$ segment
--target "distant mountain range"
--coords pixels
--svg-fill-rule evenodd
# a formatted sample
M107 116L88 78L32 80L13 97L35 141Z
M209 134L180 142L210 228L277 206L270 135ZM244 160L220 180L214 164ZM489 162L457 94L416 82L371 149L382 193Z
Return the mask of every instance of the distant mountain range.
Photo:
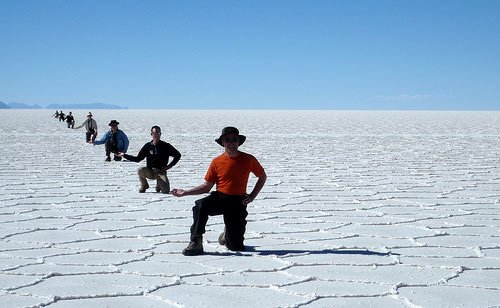
M51 104L45 107L45 109L128 109L127 107L123 107L118 105L107 104L101 103L93 103L89 104Z
M42 109L42 107L36 104L34 105L30 105L19 103L9 103L7 104L0 102L0 108L7 109Z
M47 107L42 107L36 104L32 105L21 103L4 103L0 101L0 109L56 109L54 110L69 109L127 109L129 108L116 105L100 103L80 104L52 104L45 106Z

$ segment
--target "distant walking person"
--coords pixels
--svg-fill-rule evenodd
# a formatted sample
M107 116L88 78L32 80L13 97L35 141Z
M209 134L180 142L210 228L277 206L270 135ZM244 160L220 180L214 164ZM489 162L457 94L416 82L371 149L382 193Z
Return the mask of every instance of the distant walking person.
M189 256L203 254L202 238L209 216L223 215L225 230L219 237L219 244L224 245L231 251L245 251L244 236L246 229L247 205L255 199L265 184L267 177L265 171L259 162L254 156L238 150L239 146L243 144L246 139L245 135L240 135L238 129L234 127L225 127L222 131L221 136L215 140L218 144L224 147L224 153L213 159L206 174L204 183L188 190L178 189L173 189L171 193L178 197L208 193L216 184L216 191L211 192L208 196L196 201L193 209L193 223L190 230L191 234L189 245L182 251L183 255ZM258 178L251 193L247 195L247 184L251 172Z
M167 195L170 191L170 184L167 175L167 171L177 164L181 157L181 153L170 144L161 140L161 128L158 126L152 126L151 131L152 141L148 142L142 147L137 156L130 155L123 153L118 153L118 155L132 161L139 162L146 158L146 167L139 168L138 171L139 178L141 185L139 192L144 193L149 188L148 179L152 179L157 181L156 186L156 192L161 192ZM169 164L169 157L173 157L173 159Z
M66 116L63 112L62 109L59 114L59 120L60 122L65 120Z
M71 110L68 115L66 117L67 127L70 128L74 128L75 121L74 116L73 117Z
M58 117L59 119L59 112L60 111L56 110L54 115L52 116L57 119Z
M89 143L93 143L95 140L97 136L98 132L97 122L94 120L91 112L89 112L87 116L87 120L85 120L82 124L74 129L78 129L82 127L85 127L86 131L86 142Z
M118 128L119 123L115 120L111 120L110 124L109 122L110 129L99 141L95 141L94 144L95 145L105 144L106 157L105 161L112 161L110 156L113 152L115 161L121 161L122 157L117 155L119 153L126 153L128 149L129 143L128 137L123 131Z

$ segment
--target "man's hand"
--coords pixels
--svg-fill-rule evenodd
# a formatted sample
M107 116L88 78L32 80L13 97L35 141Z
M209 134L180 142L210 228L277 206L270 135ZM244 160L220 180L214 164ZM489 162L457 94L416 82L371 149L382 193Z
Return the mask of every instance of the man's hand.
M181 189L174 189L170 191L171 194L177 197L181 197L184 196L185 192L185 190Z
M252 202L253 202L254 199L255 198L250 195L248 195L242 200L242 204L246 206L247 205Z

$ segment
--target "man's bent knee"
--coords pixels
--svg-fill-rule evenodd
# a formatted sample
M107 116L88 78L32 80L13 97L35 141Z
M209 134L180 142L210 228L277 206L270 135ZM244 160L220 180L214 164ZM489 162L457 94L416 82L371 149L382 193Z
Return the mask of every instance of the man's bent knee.
M152 179L153 178L151 169L147 167L141 167L143 168L139 168L137 172L139 176L146 178Z

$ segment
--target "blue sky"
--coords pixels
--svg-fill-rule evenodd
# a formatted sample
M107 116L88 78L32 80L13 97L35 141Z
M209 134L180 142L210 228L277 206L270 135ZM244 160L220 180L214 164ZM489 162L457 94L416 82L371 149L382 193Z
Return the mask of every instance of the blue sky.
M98 103L117 104L128 108L262 109L500 109L500 1L493 0L413 1L312 0L252 1L166 1L90 0L56 1L0 0L0 101L42 105Z

